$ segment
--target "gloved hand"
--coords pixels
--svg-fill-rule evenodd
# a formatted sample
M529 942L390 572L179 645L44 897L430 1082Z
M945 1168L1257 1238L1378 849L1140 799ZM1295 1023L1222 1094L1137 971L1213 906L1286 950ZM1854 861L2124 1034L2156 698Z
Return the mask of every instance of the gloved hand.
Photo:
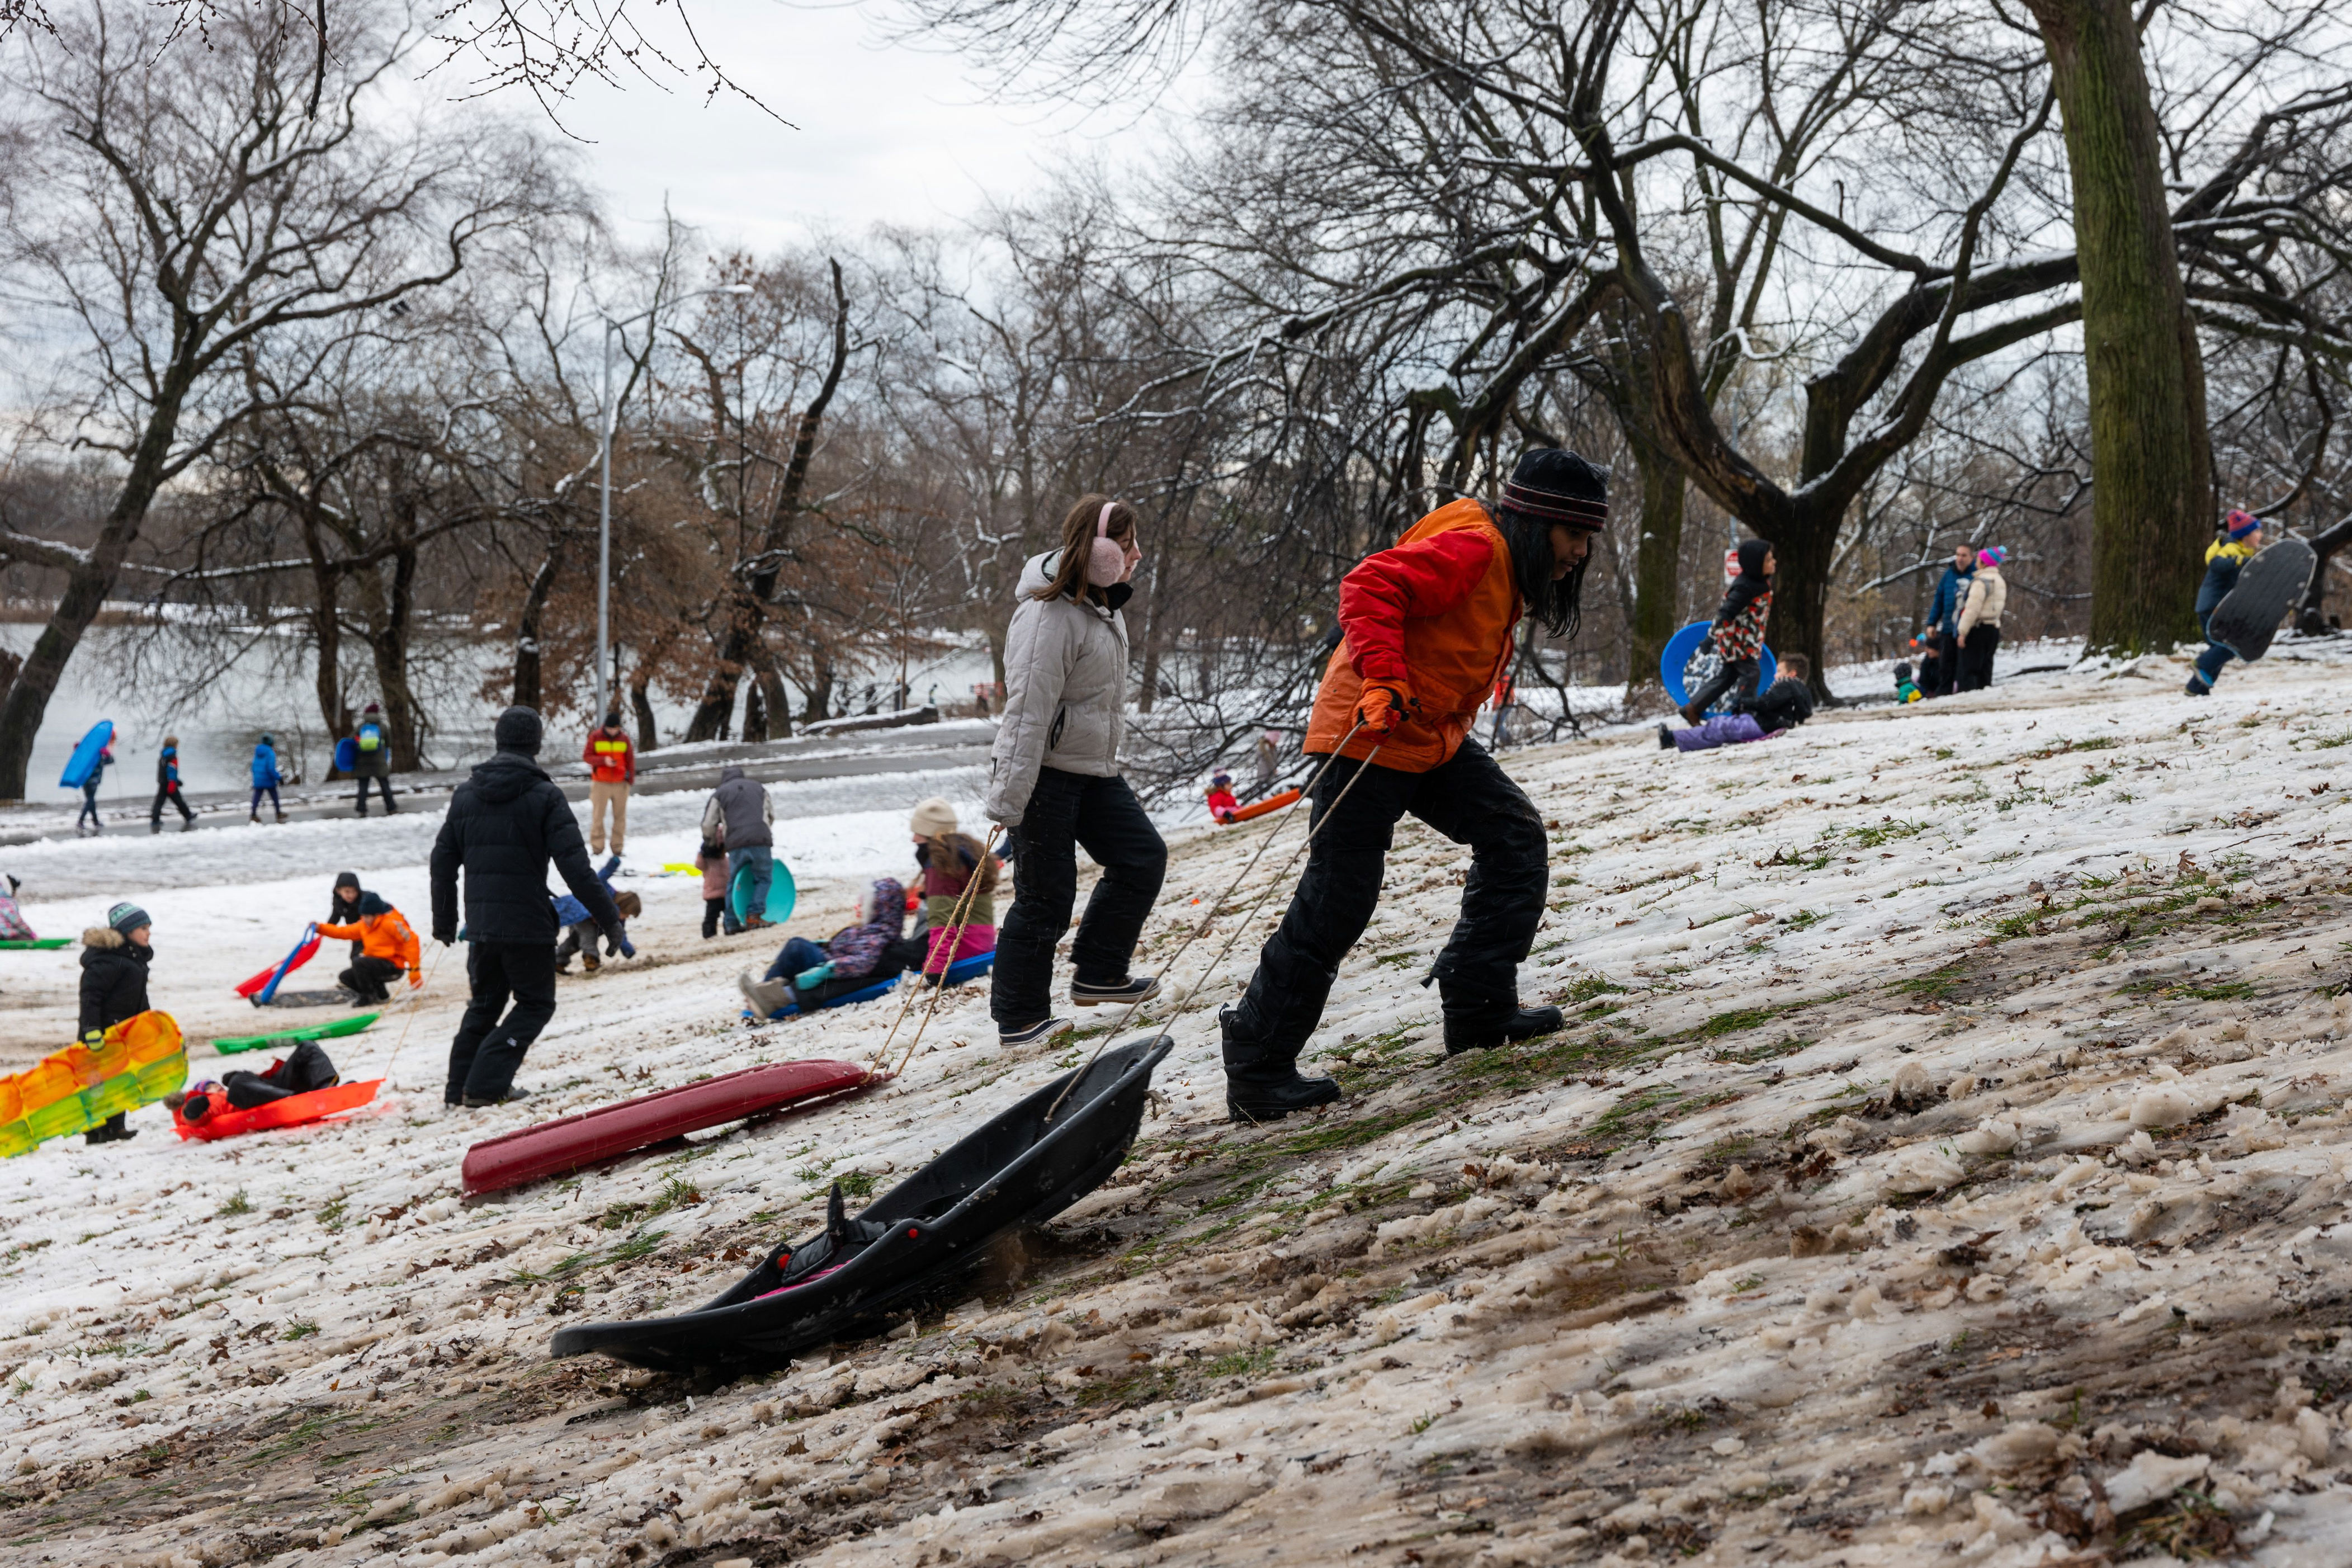
M1385 736L1409 718L1419 716L1419 703L1409 686L1400 679L1365 686L1355 716L1365 727Z
M624 935L620 940L618 945L622 956L633 959L635 955L636 951L631 942Z
M797 988L811 989L821 984L834 974L834 965L829 962L796 974L793 983Z
M412 968L407 971L407 984L412 990L421 987L423 978L421 971L415 968Z
M457 939L456 934L445 929L437 928L433 931L433 939L445 948L453 944Z

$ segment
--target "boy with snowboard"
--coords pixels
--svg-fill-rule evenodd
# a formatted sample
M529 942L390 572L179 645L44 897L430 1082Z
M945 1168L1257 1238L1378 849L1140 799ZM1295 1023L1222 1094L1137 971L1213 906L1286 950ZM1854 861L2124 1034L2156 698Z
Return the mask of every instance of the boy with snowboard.
M2211 615L2235 585L2244 564L2263 546L2263 531L2261 519L2242 510L2232 510L2227 516L2218 535L2205 553L2206 571L2194 605L2201 632L2207 632L2207 647L2199 657L2184 688L2187 696L2209 696L2221 668L2236 656L2231 648L2210 638Z
M1762 740L1782 732L1811 718L1814 707L1809 686L1810 661L1803 654L1792 653L1780 662L1775 683L1759 697L1738 701L1732 713L1707 718L1697 725L1677 731L1662 722L1657 731L1660 747L1686 752Z
M1708 710L1724 693L1736 688L1742 698L1753 698L1760 673L1760 658L1770 610L1772 580L1778 563L1767 540L1753 538L1740 542L1736 551L1738 572L1729 584L1714 620L1711 640L1720 663L1716 674L1679 710L1687 724L1698 725Z
M1465 497L1422 519L1392 547L1370 556L1343 579L1338 612L1342 638L1330 658L1312 711L1304 752L1325 758L1310 795L1314 838L1306 870L1241 1002L1220 1014L1229 1113L1235 1121L1268 1121L1341 1098L1334 1079L1302 1078L1295 1063L1319 1019L1340 962L1365 929L1376 906L1394 825L1408 812L1473 853L1460 916L1429 977L1440 987L1448 1054L1535 1037L1560 1026L1559 1009L1520 1007L1515 970L1532 947L1549 876L1542 817L1468 731L1515 651L1514 628L1526 612L1555 637L1573 634L1591 540L1607 522L1607 472L1570 451L1546 447L1523 454L1494 510Z

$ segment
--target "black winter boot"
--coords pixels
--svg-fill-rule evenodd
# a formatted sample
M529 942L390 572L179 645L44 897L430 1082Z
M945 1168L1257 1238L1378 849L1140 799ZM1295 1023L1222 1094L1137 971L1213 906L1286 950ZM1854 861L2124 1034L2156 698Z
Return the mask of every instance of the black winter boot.
M1305 1078L1297 1071L1296 1056L1234 1041L1232 1008L1220 1011L1219 1019L1223 1037L1223 1056L1227 1080L1227 1107L1232 1121L1262 1122L1279 1120L1294 1112L1341 1100L1341 1089L1333 1078Z
M1559 1007L1548 1006L1533 1009L1517 1009L1513 1016L1489 1023L1475 1024L1448 1017L1444 1025L1444 1039L1449 1057L1472 1050L1492 1048L1509 1041L1525 1040L1558 1031L1564 1026L1564 1016Z

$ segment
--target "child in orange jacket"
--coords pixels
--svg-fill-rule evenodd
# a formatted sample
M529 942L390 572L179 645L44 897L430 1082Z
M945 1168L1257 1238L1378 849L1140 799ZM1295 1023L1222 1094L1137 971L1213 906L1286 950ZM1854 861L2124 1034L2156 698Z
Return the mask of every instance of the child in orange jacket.
M338 940L357 940L362 945L362 954L337 977L342 985L355 994L354 1006L376 1005L390 1001L387 981L404 971L411 989L421 985L420 944L416 934L400 912L376 893L360 895L357 921L345 924L320 924L317 929L320 936Z

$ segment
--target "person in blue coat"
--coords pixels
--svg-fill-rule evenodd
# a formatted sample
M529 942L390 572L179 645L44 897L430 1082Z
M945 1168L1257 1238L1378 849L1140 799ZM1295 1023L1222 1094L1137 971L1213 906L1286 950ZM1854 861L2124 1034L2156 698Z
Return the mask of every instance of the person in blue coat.
M1959 672L1958 619L1975 571L1977 557L1973 546L1964 543L1955 547L1953 563L1938 580L1927 621L1927 634L1932 654L1932 664L1923 658L1920 687L1927 697L1948 695L1955 690Z
M93 834L102 831L102 825L98 807L100 788L105 768L115 761L110 747L101 747L83 783L84 805L77 819L77 835L84 835L84 822L88 824L88 832Z
M272 734L263 733L256 745L250 770L252 791L249 821L255 824L261 823L257 807L265 792L271 801L277 822L282 823L287 820L278 794L279 786L283 781Z
M2206 571L2195 604L2195 612L2208 644L2187 681L2184 692L2192 696L2209 695L2222 667L2236 656L2231 648L2210 638L2210 616L2235 585L2245 563L2263 547L2263 532L2261 519L2240 509L2228 513L2219 536L2209 546L2205 556Z
M183 795L177 752L176 737L166 735L159 755L157 768L157 790L151 809L151 832L160 833L162 826L161 816L167 801L177 808L183 819L183 831L193 830L196 816L186 804Z

